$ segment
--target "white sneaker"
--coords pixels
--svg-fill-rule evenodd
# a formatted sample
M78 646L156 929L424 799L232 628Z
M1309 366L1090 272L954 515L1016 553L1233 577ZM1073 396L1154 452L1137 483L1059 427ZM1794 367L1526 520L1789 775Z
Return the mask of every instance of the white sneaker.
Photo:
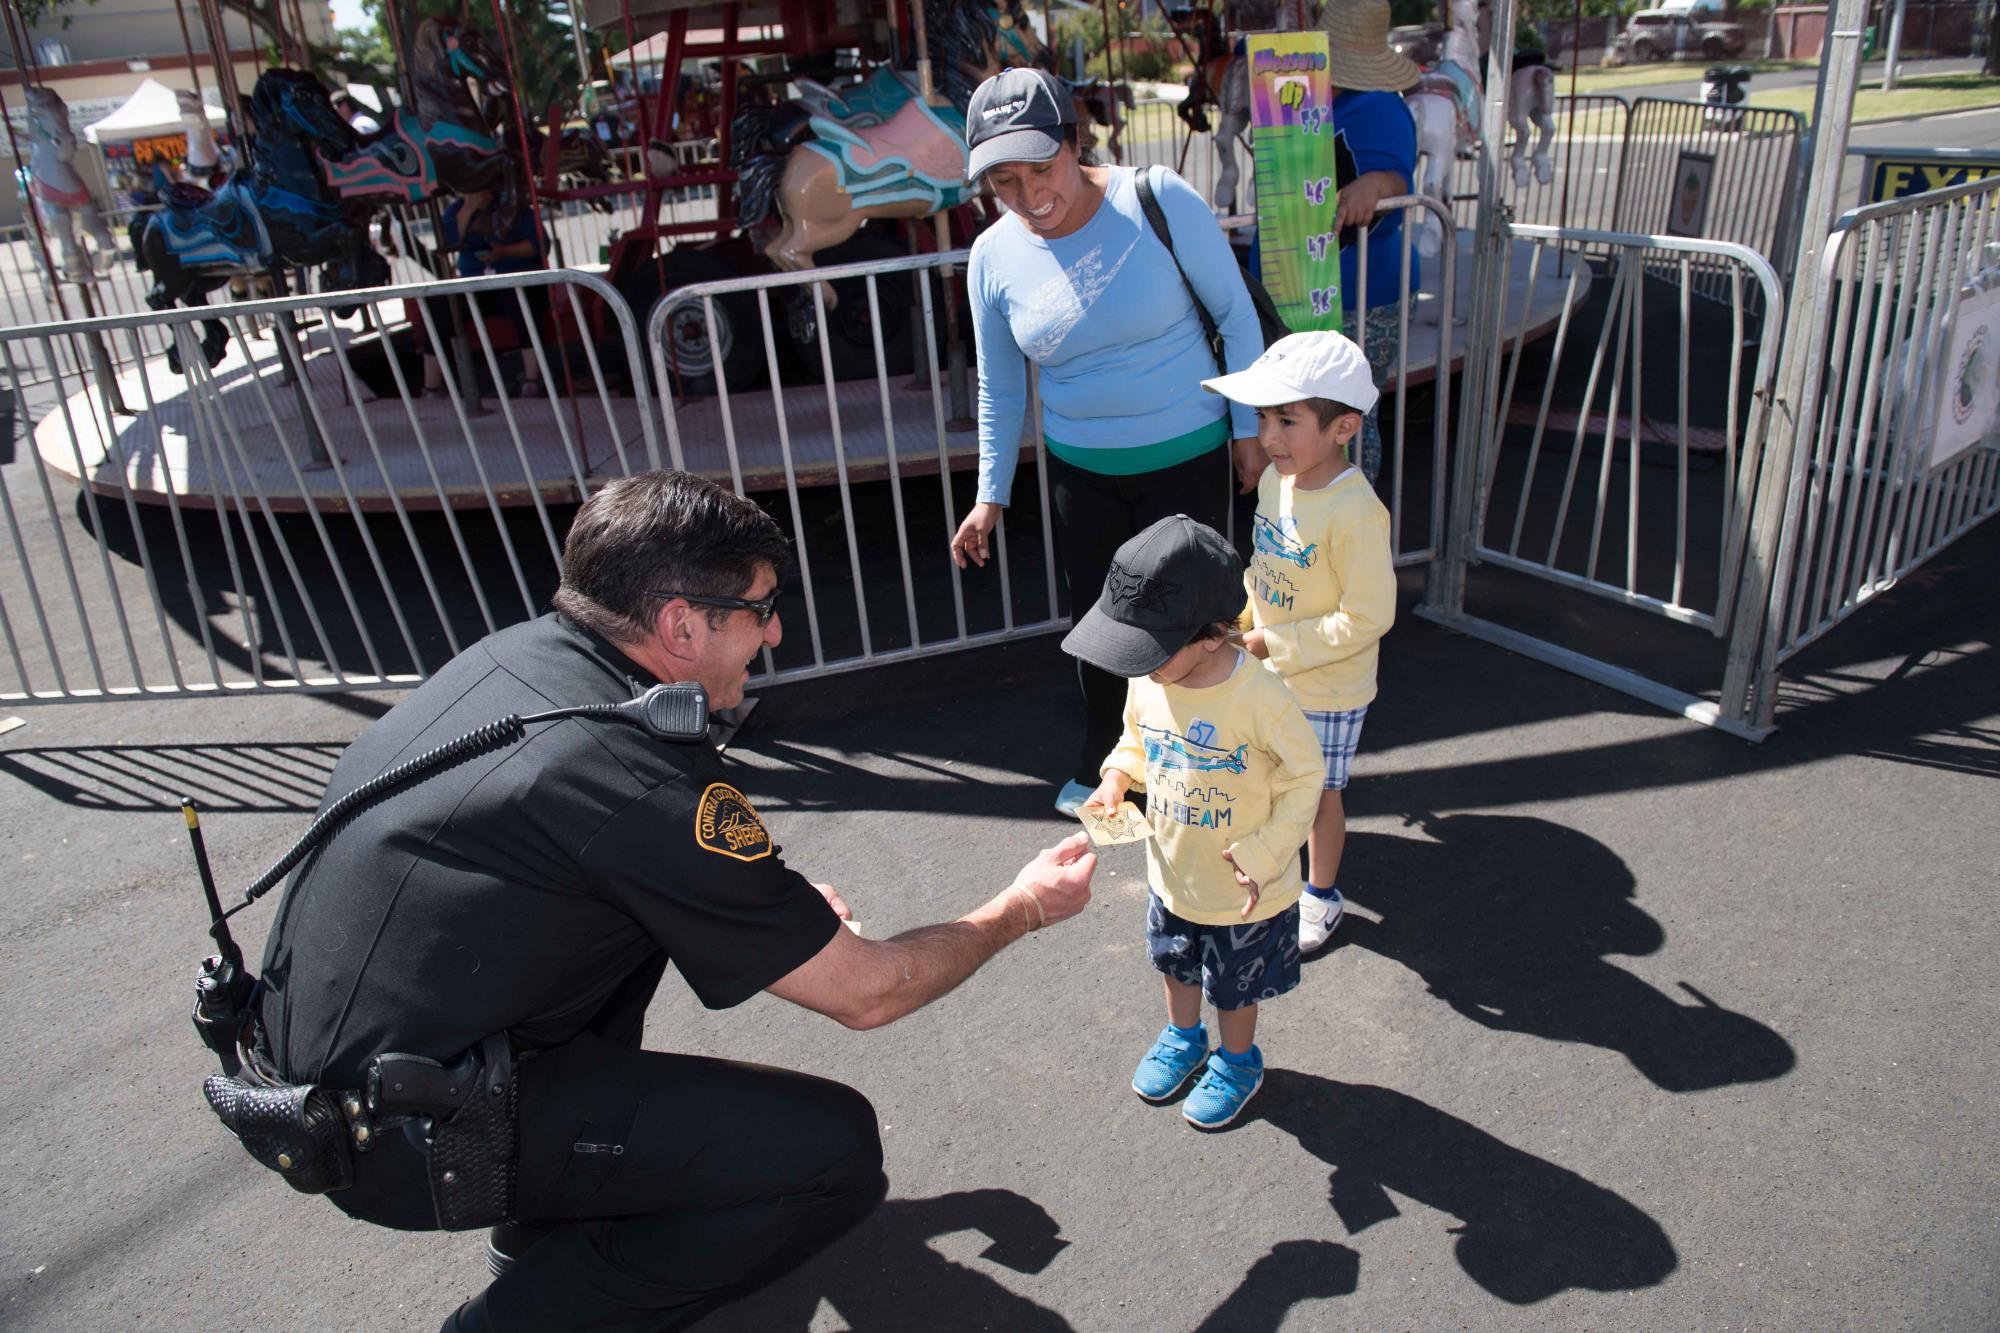
M1300 947L1302 953L1313 953L1323 948L1340 921L1344 911L1344 900L1337 890L1331 898L1322 898L1310 891L1305 891L1299 900L1300 914Z
M1094 789L1074 780L1066 781L1059 791L1054 802L1054 807L1057 812L1069 818L1077 818L1082 805L1090 796Z

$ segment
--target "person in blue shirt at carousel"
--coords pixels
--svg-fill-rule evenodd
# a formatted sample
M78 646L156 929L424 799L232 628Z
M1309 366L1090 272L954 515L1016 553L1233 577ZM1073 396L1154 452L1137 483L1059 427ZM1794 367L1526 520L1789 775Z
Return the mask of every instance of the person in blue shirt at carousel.
M491 191L477 191L452 199L442 211L440 241L444 249L455 252L458 277L538 271L546 267L547 239L534 210L524 203L509 207L512 201ZM513 289L478 292L475 301L490 340L504 326L518 351L520 366L516 397L536 397L545 394L538 359L522 319L521 303ZM539 325L548 307L547 288L522 288L530 318ZM425 357L425 388L427 393L443 393L442 373L432 358ZM426 309L440 317L440 339L448 339L449 320L442 301L426 300ZM468 327L468 336L477 339L477 331Z
M1388 0L1326 0L1319 25L1329 36L1329 76L1336 93L1331 104L1342 296L1345 332L1361 345L1379 390L1396 364L1400 342L1399 308L1402 298L1403 211L1375 213L1379 201L1412 193L1417 151L1415 124L1400 93L1418 82L1419 67L1386 44L1391 15ZM1380 471L1382 450L1377 407L1366 413L1353 460L1372 484ZM1419 258L1412 246L1408 287L1413 294L1420 288ZM1360 258L1360 236L1367 229L1365 293ZM1365 298L1366 309L1357 320L1357 306Z

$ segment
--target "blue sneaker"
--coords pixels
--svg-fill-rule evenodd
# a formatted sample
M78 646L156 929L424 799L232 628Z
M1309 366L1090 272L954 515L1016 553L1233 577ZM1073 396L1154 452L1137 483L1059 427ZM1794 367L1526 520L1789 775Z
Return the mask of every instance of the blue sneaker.
M1200 1129L1213 1130L1224 1128L1236 1119L1247 1102L1260 1089L1264 1075L1263 1060L1260 1048L1253 1045L1251 1052L1253 1063L1240 1065L1223 1058L1219 1051L1208 1062L1206 1071L1184 1105L1183 1114L1189 1123Z
M1138 1065L1132 1084L1134 1092L1147 1102L1158 1103L1172 1098L1201 1066L1208 1055L1206 1029L1196 1029L1202 1033L1197 1042L1181 1037L1170 1025L1163 1028L1159 1037Z

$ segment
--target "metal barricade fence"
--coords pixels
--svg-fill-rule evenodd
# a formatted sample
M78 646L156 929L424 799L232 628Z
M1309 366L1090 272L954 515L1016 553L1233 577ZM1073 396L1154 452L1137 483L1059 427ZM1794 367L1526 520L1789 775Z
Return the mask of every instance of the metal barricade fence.
M1769 606L1756 653L1754 682L1746 681L1760 720L1768 727L1775 709L1776 668L1979 523L2000 511L2000 437L1993 430L1954 456L1933 460L1935 442L1955 399L1973 408L1990 389L1993 353L1986 293L2000 287L2000 177L1850 210L1839 221L1825 255L1810 312L1814 331L1796 442L1787 469L1783 523L1772 566ZM1966 364L1965 340L1951 341L1967 301L1966 332L1979 320L1989 330L1983 371Z
M1203 198L1215 203L1215 185L1221 165L1212 131L1193 135L1178 115L1178 102L1146 100L1127 108L1120 136L1120 164L1137 167L1168 166L1189 182ZM1239 138L1231 147L1238 170L1236 196L1238 212L1249 212L1254 198L1254 165L1250 147ZM1099 152L1108 156L1107 131L1098 127ZM1218 120L1215 107L1207 110L1212 125Z
M0 229L0 311L9 327L19 327L92 317L136 314L147 309L146 297L152 286L151 276L137 269L127 233L133 218L148 209L114 210L103 215L117 247L99 260L105 267L87 282L72 282L65 273L58 286L51 284L44 261L43 238L32 219ZM47 349L55 363L43 366L38 355L25 370L25 383L47 384L59 370L73 375L87 368L95 348L74 338L52 340ZM128 349L121 347L106 351L115 366L130 365ZM48 258L61 268L62 260L52 236L48 238ZM165 351L164 333L146 346L150 356ZM81 245L94 245L78 228Z
M1500 199L1508 205L1516 222L1589 230L1613 230L1630 105L1620 94L1558 95L1554 114L1555 136L1548 150L1554 178L1545 184L1531 175L1527 184L1518 184L1506 163L1516 144L1512 126L1504 128L1503 170L1496 182ZM1476 159L1468 156L1458 159L1451 176L1455 216L1462 230L1472 229L1478 196ZM1536 132L1531 128L1531 149Z
M1459 483L1470 488L1452 559L1497 567L1723 637L1728 634L1760 476L1777 345L1757 335L1757 311L1780 303L1777 274L1763 256L1735 242L1506 224L1488 297L1514 308L1554 274L1565 288L1559 315L1544 344L1529 337L1534 320L1506 320L1520 331L1485 346L1479 399L1467 399L1462 417L1473 454L1460 462ZM1621 666L1465 611L1464 578L1445 577L1424 615L1712 725L1751 734L1714 702ZM1720 272L1729 295L1726 320L1693 304L1703 275Z
M765 661L761 681L784 680L1017 638L1063 627L1049 493L1037 437L1025 442L1017 498L997 536L997 565L960 572L946 546L970 502L976 452L970 325L958 252L683 287L651 312L643 337L618 292L588 273L550 271L39 325L0 333L0 375L38 423L0 484L13 567L0 571L0 628L14 676L0 703L385 688L414 684L480 634L538 612L555 586L565 512L608 477L668 463L710 475L771 505L798 545L799 589L784 608L797 632ZM1425 563L1440 552L1453 323L1439 295L1454 279L1456 240L1415 291L1410 226L1404 226L1387 358L1397 383L1383 395L1384 477L1399 565ZM119 344L132 362L111 377L60 369L49 384L24 384L30 354L61 337ZM230 335L226 357L211 370L202 352L210 319ZM164 336L190 370L183 380L144 350ZM1404 198L1384 204L1416 218L1435 204Z
M1803 116L1795 112L1753 107L1713 107L1701 102L1641 97L1632 102L1621 151L1611 228L1626 233L1696 236L1742 245L1769 259L1779 272L1789 263L1788 243ZM1692 268L1695 295L1726 306L1731 298L1729 266L1700 262Z
M1042 461L1039 403L1031 400L1013 500L997 530L992 567L961 572L948 555L948 542L972 503L977 452L970 316L958 284L967 252L955 251L683 286L654 308L647 329L669 461L746 494L783 494L783 521L798 547L799 602L781 607L794 631L775 653L767 650L758 682L793 680L1051 632L1070 623L1060 603L1048 480ZM1448 213L1431 201L1403 196L1380 205L1406 214L1398 255L1399 299L1383 304L1394 349L1385 368L1397 381L1384 395L1384 477L1377 480L1390 512L1397 565L1427 563L1442 549L1453 324L1439 295L1454 281L1458 249ZM1440 218L1448 240L1435 273L1413 290L1412 232L1425 211ZM1428 416L1428 439L1409 427ZM1370 301L1364 282L1357 308Z
M550 271L124 316L0 331L0 377L41 419L18 461L0 472L0 502L13 559L0 573L0 623L14 680L0 691L5 703L398 687L416 682L481 634L541 611L556 583L562 513L603 480L661 464L635 322L616 291L590 274ZM116 376L129 412L114 409L96 378L62 370L46 346L68 336L123 343L134 363ZM142 351L163 330L190 371L185 380ZM211 369L201 349L209 319L230 333L227 355ZM52 384L23 385L31 348L58 369ZM438 369L427 394L426 359Z

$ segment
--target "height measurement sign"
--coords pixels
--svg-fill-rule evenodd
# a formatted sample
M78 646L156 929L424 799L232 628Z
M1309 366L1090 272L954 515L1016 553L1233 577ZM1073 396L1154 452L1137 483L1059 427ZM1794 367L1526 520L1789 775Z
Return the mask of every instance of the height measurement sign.
M1333 139L1327 33L1316 31L1248 34L1247 42L1255 168L1259 258L1263 282L1289 327L1295 331L1342 330Z

